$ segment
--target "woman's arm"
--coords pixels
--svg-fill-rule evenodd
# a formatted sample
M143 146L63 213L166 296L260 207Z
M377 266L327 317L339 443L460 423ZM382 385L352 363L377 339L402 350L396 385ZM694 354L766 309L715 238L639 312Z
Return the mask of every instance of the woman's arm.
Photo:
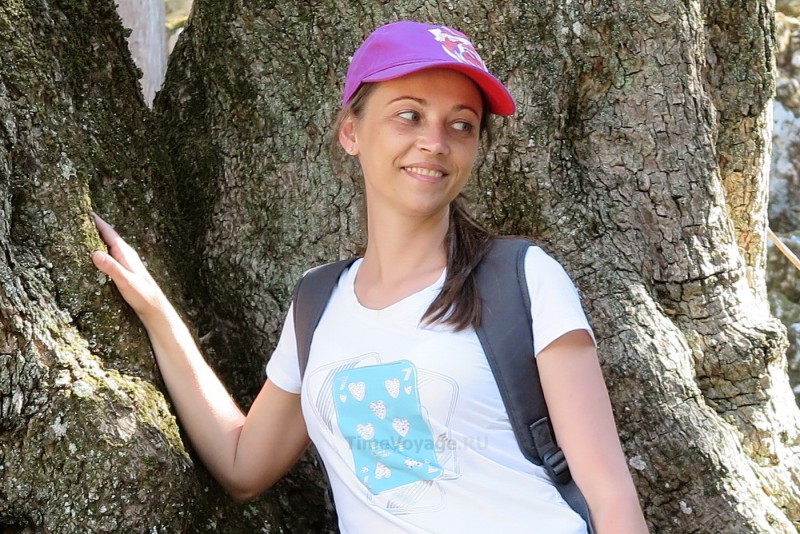
M540 352L536 358L543 390L558 443L566 456L572 475L587 501L594 526L598 534L616 533L644 533L648 531L619 440L609 398L593 342L586 330L575 330L562 335Z
M188 329L143 265L137 254L105 221L95 216L96 225L111 255L97 250L91 257L97 268L112 278L122 295L137 313L147 331L161 372L180 421L199 455L209 470L234 498L244 500L254 497L277 481L301 456L309 441L300 406L299 395L288 393L267 380L246 417L240 410L218 378L202 357Z

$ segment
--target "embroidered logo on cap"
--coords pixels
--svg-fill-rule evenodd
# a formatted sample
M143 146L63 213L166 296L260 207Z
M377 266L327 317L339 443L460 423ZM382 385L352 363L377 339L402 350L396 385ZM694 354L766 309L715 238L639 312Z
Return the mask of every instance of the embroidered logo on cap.
M459 62L471 65L487 72L489 72L485 64L473 45L468 38L462 34L457 33L446 27L442 27L428 30L435 38L437 42L442 43L443 50L451 57Z

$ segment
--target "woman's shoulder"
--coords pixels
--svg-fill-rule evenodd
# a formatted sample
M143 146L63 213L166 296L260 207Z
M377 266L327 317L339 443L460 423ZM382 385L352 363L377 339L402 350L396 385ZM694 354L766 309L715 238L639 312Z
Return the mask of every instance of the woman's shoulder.
M525 265L525 274L529 286L544 283L552 283L573 285L571 278L562 264L554 257L541 247L532 243L526 250L524 265Z
M495 261L512 261L513 255L524 253L524 272L526 278L555 276L559 278L569 278L562 264L541 246L529 238L522 236L495 236L495 243L505 245L499 250L495 250L491 252L495 257Z
M561 263L557 260L542 247L532 242L530 242L526 250L525 259L526 268L531 265L537 266L556 267L561 267Z

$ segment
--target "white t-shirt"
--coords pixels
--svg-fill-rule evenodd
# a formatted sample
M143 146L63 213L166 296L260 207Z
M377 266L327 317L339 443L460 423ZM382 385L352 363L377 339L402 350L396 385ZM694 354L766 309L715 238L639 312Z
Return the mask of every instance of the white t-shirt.
M309 435L318 449L328 472L342 532L532 532L552 534L586 533L584 521L564 502L544 470L528 461L520 452L492 373L474 329L455 333L446 326L420 326L420 319L442 287L444 274L432 285L382 310L367 309L357 301L353 285L361 259L342 275L314 335L302 389L291 309L274 353L267 366L268 377L280 388L300 395ZM536 354L560 336L575 329L591 331L572 282L560 265L537 247L529 247L524 263L532 304L532 321Z

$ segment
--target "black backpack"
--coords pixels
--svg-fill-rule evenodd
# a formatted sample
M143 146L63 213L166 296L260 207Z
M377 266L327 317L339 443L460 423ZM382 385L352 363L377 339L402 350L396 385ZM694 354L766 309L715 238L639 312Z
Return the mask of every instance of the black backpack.
M565 457L555 440L540 382L534 355L533 335L530 320L530 300L525 276L524 261L529 242L521 239L496 238L476 270L475 275L482 302L482 319L477 334L492 370L517 441L523 455L536 466L544 466L564 500L586 521L589 534L593 532L587 504L579 489L572 479ZM293 295L294 321L301 377L306 369L313 334L321 318L331 293L342 272L355 262L355 258L323 265L310 271L298 282Z

